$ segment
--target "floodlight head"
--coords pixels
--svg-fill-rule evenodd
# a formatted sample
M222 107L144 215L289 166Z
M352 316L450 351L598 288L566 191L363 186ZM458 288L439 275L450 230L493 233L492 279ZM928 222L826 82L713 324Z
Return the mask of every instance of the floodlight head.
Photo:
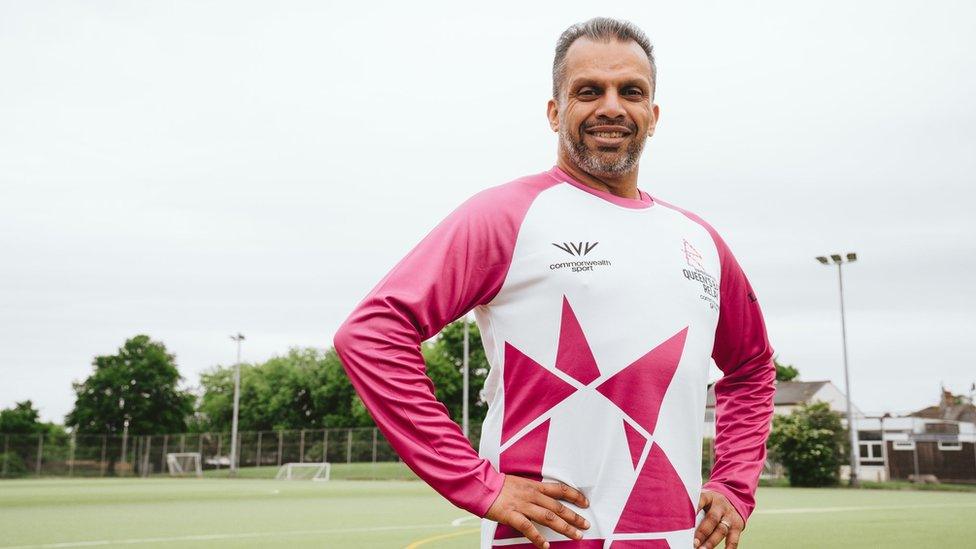
M826 256L819 256L815 258L821 263L828 266L829 262Z
M847 253L847 261L849 262L853 262L857 260L857 256L856 253L850 252L852 253Z
M838 264L842 263L843 261L842 257L838 254L833 254L830 256L833 261Z

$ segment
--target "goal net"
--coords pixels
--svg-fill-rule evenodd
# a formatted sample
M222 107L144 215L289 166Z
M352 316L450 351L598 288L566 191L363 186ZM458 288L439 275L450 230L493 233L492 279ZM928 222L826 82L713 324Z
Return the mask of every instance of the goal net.
M190 452L192 453L168 453L166 456L168 469L171 476L193 476L202 477L202 461L200 453Z
M330 477L331 464L326 462L319 463L289 463L285 464L280 467L276 476L276 480L301 480L328 481Z

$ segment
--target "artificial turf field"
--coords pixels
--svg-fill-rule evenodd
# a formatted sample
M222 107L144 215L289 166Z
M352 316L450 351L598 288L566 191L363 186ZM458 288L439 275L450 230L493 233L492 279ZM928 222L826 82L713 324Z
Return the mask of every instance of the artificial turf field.
M0 481L0 549L123 546L158 547L210 547L463 548L477 547L477 520L448 503L422 482L397 480L342 480L342 468L334 469L335 480L327 482L294 481L290 482L251 478L225 479L37 479ZM826 489L759 488L759 505L740 543L740 548L976 547L976 493Z

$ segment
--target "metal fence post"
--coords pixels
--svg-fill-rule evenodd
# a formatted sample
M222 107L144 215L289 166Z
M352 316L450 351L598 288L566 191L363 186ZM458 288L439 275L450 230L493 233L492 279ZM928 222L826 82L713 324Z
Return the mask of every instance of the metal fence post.
M327 449L328 451L328 429L323 429L323 447L322 462L328 462Z
M918 442L913 440L913 451L914 473L914 483L920 483L920 477L918 454L917 450L917 446Z
M372 435L372 462L376 464L377 458L377 428L374 427Z
M143 441L143 437L140 435L136 435L132 447L131 472L133 476L138 475L141 468L141 445Z
M163 445L161 454L160 469L161 473L165 471L166 463L166 456L168 449L168 435L164 435L163 441Z
M77 442L76 440L77 436L77 432L72 432L69 448L69 476L73 476L74 463L75 459L76 446Z
M216 463L216 467L219 471L220 467L220 457L222 445L222 437L219 432L217 435L217 448L216 457L217 455Z
M973 445L974 465L974 477L976 477L976 439L974 439Z
M146 438L144 458L144 466L143 477L146 478L151 474L151 460L150 462L151 446L152 436L147 434Z
M261 465L262 435L263 434L260 430L257 435L257 445L256 458L256 462L255 466L258 467Z
M347 450L346 455L347 459L347 463L351 463L352 441L352 430L351 428L347 430Z
M299 462L304 464L304 457L305 435L305 431L303 428L300 432L300 456Z
M43 444L43 434L38 434L38 444L36 460L36 475L40 477L42 464Z
M180 451L181 453L185 452L185 444L186 436L185 434L181 434L180 441Z
M102 435L102 444L100 462L100 476L105 476L106 470L106 462L107 440L107 435Z
M9 441L9 435L4 435L4 448L2 468L2 477L6 477L8 472L8 463Z
M283 442L283 431L279 430L278 433L278 439L277 462L277 466L280 467L282 462Z
M127 458L126 454L127 452L128 436L127 429L123 431L120 459L121 464L125 464Z

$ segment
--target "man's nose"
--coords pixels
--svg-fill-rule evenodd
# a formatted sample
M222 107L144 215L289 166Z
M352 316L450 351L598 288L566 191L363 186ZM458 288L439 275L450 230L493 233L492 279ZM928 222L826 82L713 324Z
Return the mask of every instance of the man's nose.
M621 98L615 89L608 89L603 95L598 106L597 110L594 114L597 116L603 116L609 118L615 118L624 116L626 112L623 107Z

